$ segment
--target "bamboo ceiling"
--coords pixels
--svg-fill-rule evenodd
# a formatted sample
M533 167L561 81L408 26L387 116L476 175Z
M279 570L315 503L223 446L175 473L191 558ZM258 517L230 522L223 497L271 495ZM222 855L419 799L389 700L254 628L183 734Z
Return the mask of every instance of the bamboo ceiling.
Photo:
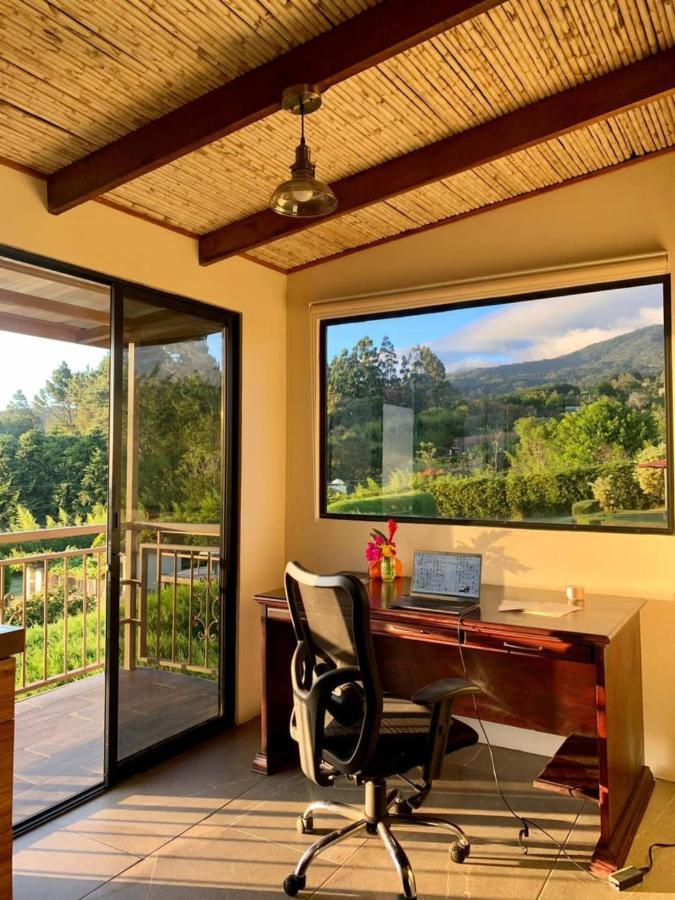
M376 4L374 0L206 0L187 4L181 0L119 0L108 4L90 0L0 0L0 156L47 174ZM323 108L307 121L307 135L320 178L332 182L483 123L675 46L675 5L672 0L513 0L338 84L325 93ZM323 223L251 251L255 258L286 270L675 146L675 101L672 95L497 161ZM107 193L105 199L169 225L200 235L264 209L275 185L286 176L298 135L298 120L281 111Z

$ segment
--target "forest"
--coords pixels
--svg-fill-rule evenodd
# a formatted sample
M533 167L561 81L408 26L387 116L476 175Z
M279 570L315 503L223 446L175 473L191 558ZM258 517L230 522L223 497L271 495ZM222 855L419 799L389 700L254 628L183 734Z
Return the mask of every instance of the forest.
M0 532L27 531L52 527L106 521L109 410L108 399L108 356L96 367L73 373L64 360L31 400L18 391L0 414ZM139 509L144 515L176 521L217 522L220 514L220 484L221 370L204 340L136 348L136 399L138 410ZM64 549L60 544L51 543L50 549Z
M16 533L60 526L106 523L108 486L109 360L107 355L93 368L73 372L64 360L31 400L18 391L0 414L0 532ZM209 350L207 339L135 347L135 400L137 412L138 514L141 519L207 523L220 521L221 366ZM67 574L63 557L51 558L44 568L46 582L34 580L43 566L11 565L11 559L57 551L83 550L105 544L105 533L51 539L46 533L38 540L0 544L0 557L7 560L3 570L2 620L26 626L25 668L17 667L17 682L42 691L45 680L61 676L65 669L80 676L85 666L102 666L105 641L105 599L99 583L105 556L69 554ZM161 643L158 652L175 652L177 661L207 666L217 659L217 646L197 639L203 628L198 616L190 620L188 610L206 607L209 588L201 579L192 592L182 583L174 594L164 586L161 606L155 585L147 592L147 618L153 633ZM126 401L122 413L122 451L126 449ZM185 536L182 540L192 545L213 539ZM139 531L140 540L154 539L154 531ZM125 365L123 393L128 396L127 369ZM177 617L180 632L176 637L172 615ZM188 650L191 632L195 649Z
M666 429L662 326L648 326L552 359L448 373L442 360L426 345L416 345L400 356L388 336L377 344L367 336L336 354L326 367L326 482L329 513L504 521L523 520L577 524L665 527L665 485ZM408 459L385 473L387 414L391 409L411 410Z

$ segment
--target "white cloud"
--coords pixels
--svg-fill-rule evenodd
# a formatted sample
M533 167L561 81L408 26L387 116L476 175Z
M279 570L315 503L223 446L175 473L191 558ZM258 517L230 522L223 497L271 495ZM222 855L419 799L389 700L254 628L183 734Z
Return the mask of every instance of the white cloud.
M637 288L625 288L557 297L504 305L477 321L430 342L429 346L444 360L449 371L468 366L489 365L549 358L572 352L590 344L605 340L650 325L663 323L661 285L647 285Z

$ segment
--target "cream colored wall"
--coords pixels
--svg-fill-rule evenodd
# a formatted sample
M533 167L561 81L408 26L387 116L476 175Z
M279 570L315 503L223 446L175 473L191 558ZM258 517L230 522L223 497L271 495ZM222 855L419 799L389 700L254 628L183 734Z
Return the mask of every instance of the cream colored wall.
M199 267L195 241L94 202L56 218L45 211L44 182L0 165L0 243L217 305L243 313L242 405L241 542L238 636L238 720L245 721L259 709L259 619L252 597L256 590L278 584L284 563L285 455L286 277L239 257L207 268Z
M675 153L430 231L364 251L289 276L288 351L287 556L319 570L361 569L368 524L316 519L314 514L310 366L312 352L307 305L315 300L446 282L460 279L666 249L675 260ZM560 589L569 582L586 585L587 590L651 597L642 615L646 746L647 760L657 775L675 780L675 536L578 533L479 527L405 524L398 534L403 561L409 568L413 549L470 549L483 553L485 581Z

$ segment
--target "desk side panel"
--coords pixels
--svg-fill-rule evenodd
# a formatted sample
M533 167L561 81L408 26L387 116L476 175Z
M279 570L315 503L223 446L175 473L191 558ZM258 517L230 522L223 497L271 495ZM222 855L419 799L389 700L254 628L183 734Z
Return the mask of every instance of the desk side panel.
M601 813L603 832L608 835L615 834L626 814L626 810L635 800L636 789L643 778L644 760L644 740L640 625L639 615L635 615L619 632L603 650L598 659L598 722L600 769Z

